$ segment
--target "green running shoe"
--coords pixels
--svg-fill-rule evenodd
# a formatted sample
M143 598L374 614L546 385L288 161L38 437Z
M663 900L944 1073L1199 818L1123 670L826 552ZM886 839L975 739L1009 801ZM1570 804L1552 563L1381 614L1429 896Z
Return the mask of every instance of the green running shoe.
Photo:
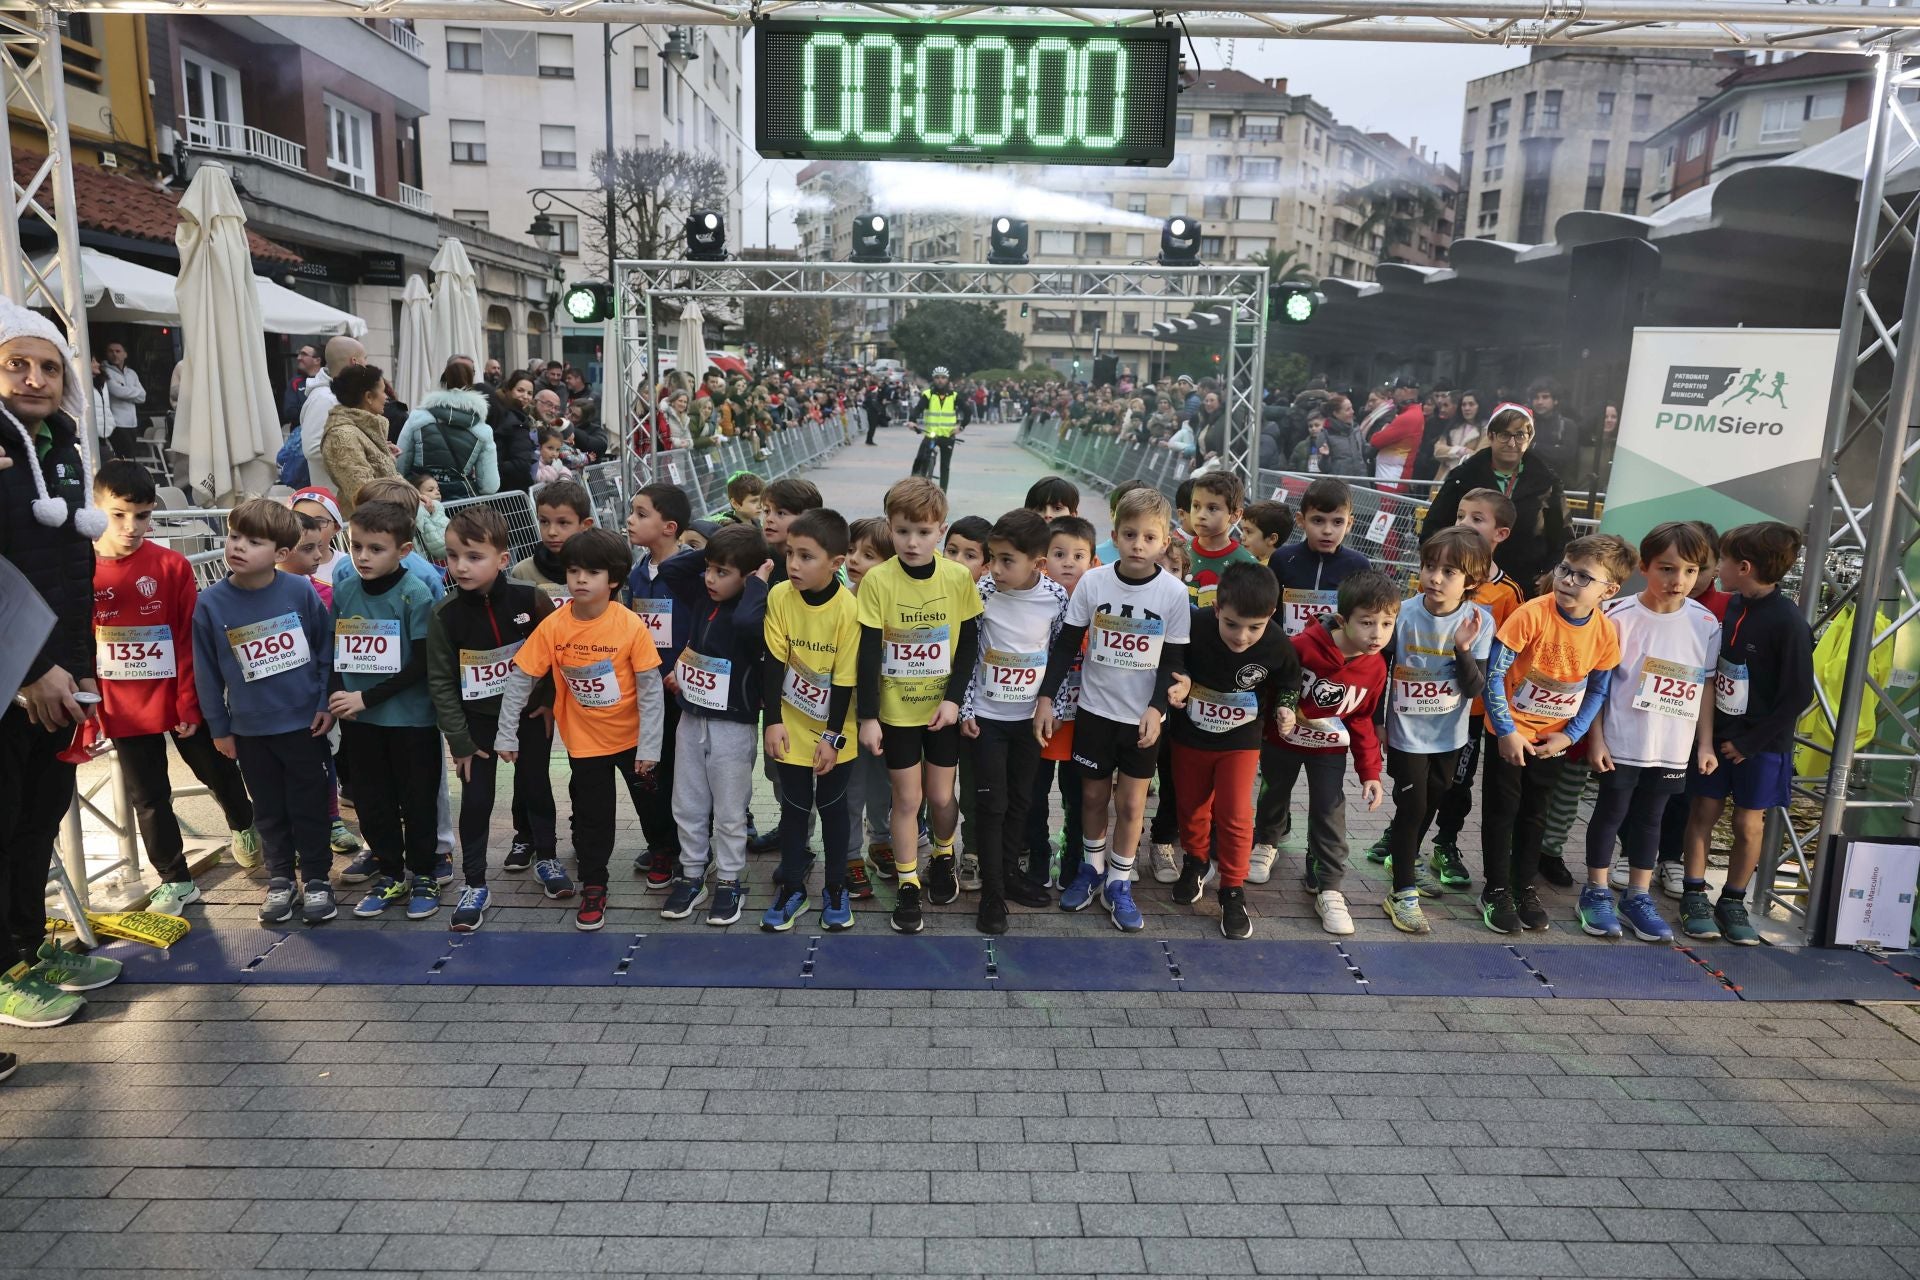
M360 839L347 825L344 820L336 818L331 825L329 840L330 850L337 855L343 855L360 851L363 847Z
M245 830L231 833L231 841L230 846L235 862L244 869L253 869L261 865L263 858L261 842L256 830L251 827Z
M1714 908L1706 893L1699 891L1689 891L1682 894L1680 910L1682 932L1691 940L1718 940L1721 936L1721 928L1715 917Z
M1390 861L1391 855L1387 836L1383 834L1376 842L1367 849L1365 856L1368 861L1377 864L1384 864Z
M1447 889L1465 889L1471 885L1472 880L1458 848L1457 842L1436 840L1429 861L1429 869L1434 879Z
M65 949L49 941L42 944L32 972L44 982L64 992L73 993L93 990L107 986L119 978L122 970L121 962L103 957L85 955Z
M57 1026L69 1020L85 1007L85 1000L80 996L62 992L44 980L22 961L0 977L0 1024L32 1029Z
M1417 890L1412 889L1393 892L1383 902L1384 911L1396 929L1410 934L1425 934L1431 931L1420 906L1420 896Z

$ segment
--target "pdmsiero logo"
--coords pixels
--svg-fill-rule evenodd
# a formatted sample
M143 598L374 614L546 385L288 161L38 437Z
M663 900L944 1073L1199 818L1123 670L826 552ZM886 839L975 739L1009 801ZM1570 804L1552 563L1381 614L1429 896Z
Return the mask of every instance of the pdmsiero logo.
M1662 399L1662 405L1728 409L1737 404L1750 405L1771 401L1786 410L1787 376L1781 371L1758 368L1686 366L1670 366ZM1690 412L1683 409L1663 408L1656 415L1655 428L1681 432L1778 436L1785 433L1785 424L1780 420L1743 417L1727 412Z

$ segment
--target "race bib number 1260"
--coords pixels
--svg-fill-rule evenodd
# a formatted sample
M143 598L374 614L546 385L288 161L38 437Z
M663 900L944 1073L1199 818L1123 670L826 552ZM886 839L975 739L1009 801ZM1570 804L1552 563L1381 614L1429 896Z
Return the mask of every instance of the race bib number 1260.
M296 614L288 614L226 631L229 644L241 668L244 681L250 682L306 665L312 657L305 633Z

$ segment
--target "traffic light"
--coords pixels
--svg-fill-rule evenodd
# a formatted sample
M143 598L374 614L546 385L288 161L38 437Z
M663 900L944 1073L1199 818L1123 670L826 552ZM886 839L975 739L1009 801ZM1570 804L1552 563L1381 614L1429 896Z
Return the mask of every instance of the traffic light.
M602 281L582 281L569 283L562 296L562 309L569 321L581 325L602 323L613 316L612 288L609 283Z
M1286 282L1273 284L1269 289L1270 317L1276 323L1297 325L1309 323L1325 300L1325 296L1308 284L1295 282Z
M1074 357L1071 362L1072 377L1078 381L1081 371L1081 361L1078 357Z

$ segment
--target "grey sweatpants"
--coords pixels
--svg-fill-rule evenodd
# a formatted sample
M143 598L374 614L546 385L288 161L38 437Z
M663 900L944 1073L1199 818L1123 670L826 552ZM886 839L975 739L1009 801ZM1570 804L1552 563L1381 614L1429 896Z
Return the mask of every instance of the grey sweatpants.
M891 783L883 759L861 749L851 763L847 794L849 821L849 861L864 859L868 843L883 843L890 840L889 820L891 803Z
M682 875L697 880L705 877L710 847L718 879L740 881L747 866L746 817L759 734L755 724L722 720L683 709L676 734L672 810L680 834Z

